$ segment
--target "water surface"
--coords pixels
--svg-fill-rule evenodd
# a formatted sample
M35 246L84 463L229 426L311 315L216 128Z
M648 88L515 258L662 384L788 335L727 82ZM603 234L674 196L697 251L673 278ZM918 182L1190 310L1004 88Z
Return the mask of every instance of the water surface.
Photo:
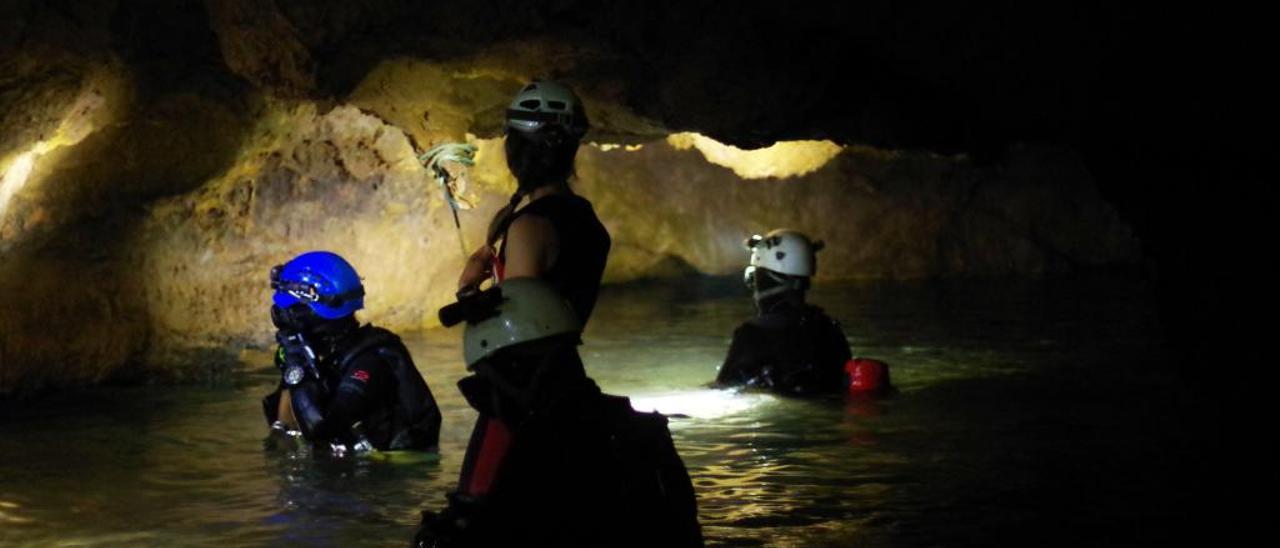
M670 424L698 492L701 519L709 545L784 546L1133 545L1173 539L1193 491L1175 487L1193 454L1195 409L1181 394L1164 353L1149 296L1141 283L1124 280L829 285L816 287L810 298L843 323L855 354L889 361L899 394L877 402L809 401L705 389L725 353L733 328L753 311L739 283L716 278L610 288L603 294L582 350L589 371L606 391L631 396L637 406L682 414ZM0 544L71 546L405 546L422 507L439 507L455 482L474 415L452 386L463 374L458 331L434 331L405 338L443 409L442 455L438 460L329 460L265 446L259 399L277 382L274 370L254 367L217 386L102 388L46 399L0 422Z

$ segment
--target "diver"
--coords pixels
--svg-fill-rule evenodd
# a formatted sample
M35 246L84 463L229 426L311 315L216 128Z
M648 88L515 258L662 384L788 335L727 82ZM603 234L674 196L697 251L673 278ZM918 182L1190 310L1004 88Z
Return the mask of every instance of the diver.
M808 304L805 297L816 268L816 253L823 245L794 230L779 229L762 236L753 236L744 243L751 253L749 265L744 271L744 283L751 289L758 315L736 328L728 354L717 375L715 385L756 387L791 395L838 394L857 391L851 381L854 376L862 384L879 379L861 363L874 360L853 360L849 346L841 327L818 307ZM887 386L887 369L883 379Z
M674 445L662 414L634 412L627 398L604 394L586 373L576 348L580 341L581 325L571 305L550 284L535 278L509 278L492 288L468 295L441 310L440 319L447 326L467 321L463 339L465 364L473 374L457 383L467 402L483 416L496 418L509 432L502 460L482 459L465 461L461 482L441 512L425 512L413 544L417 547L494 546L702 546L692 483ZM475 485L484 481L483 492Z
M305 253L271 270L271 286L274 291L271 318L277 329L275 363L282 373L278 388L262 400L264 414L273 431L300 435L315 445L339 455L377 450L403 450L436 451L442 416L428 387L399 338L385 329L358 323L353 313L363 308L365 290L355 269L339 255L324 250Z
M458 297L462 300L479 293L481 284L492 277L497 283L507 278L530 277L542 279L567 299L584 326L594 308L611 243L610 236L597 217L590 202L572 192L568 182L574 171L574 159L589 125L582 103L570 88L552 81L534 81L520 90L507 108L504 146L508 167L518 184L508 204L493 216L486 241L469 259L460 276ZM476 422L464 459L460 490L468 496L481 497L487 492L510 445L510 428L501 418L482 412ZM517 209L527 199L527 204Z

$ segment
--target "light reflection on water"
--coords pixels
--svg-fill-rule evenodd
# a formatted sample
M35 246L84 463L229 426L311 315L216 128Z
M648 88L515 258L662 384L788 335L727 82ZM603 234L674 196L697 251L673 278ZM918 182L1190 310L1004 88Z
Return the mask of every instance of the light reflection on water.
M1128 282L819 286L812 298L843 322L856 354L889 361L899 394L879 402L810 401L708 389L735 326L751 314L751 305L735 282L697 280L608 290L602 297L582 350L590 372L607 392L632 396L637 407L677 413L670 426L697 488L703 529L711 545L830 546L895 546L1065 542L1113 520L1170 520L1178 501L1155 490L1169 479L1160 472L1132 474L1148 455L1163 454L1177 434L1180 404L1161 368L1154 323L1140 287ZM272 371L246 372L233 386L101 388L50 400L0 424L0 544L244 546L249 545L402 546L410 538L420 508L438 507L456 479L474 415L452 385L463 376L457 331L437 331L406 338L446 417L440 459L429 462L394 456L379 460L333 461L285 450L266 450L258 399L276 382ZM1081 487L1122 478L1125 486L1107 491ZM1107 371L1107 383L1094 383L1098 369Z
M717 419L740 413L744 413L767 401L771 396L765 394L745 393L738 393L728 390L706 389L696 389L681 392L667 393L636 393L631 396L632 407L638 411L647 412L659 412L677 419L689 418L706 420Z

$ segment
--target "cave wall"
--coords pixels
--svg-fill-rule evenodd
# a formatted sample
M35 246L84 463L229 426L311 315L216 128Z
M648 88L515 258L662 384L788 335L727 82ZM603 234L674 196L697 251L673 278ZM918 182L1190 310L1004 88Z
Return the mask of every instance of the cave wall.
M273 329L266 313L270 292L266 279L269 269L304 251L321 248L342 254L358 268L368 292L365 318L395 329L419 329L433 324L436 309L452 299L461 253L451 215L434 182L429 180L404 132L352 106L342 105L321 113L311 104L281 106L261 121L232 169L194 192L155 202L129 248L147 281L144 291L153 338L144 361L158 363L180 362L189 350L266 344ZM502 199L495 193L477 189L473 191L492 213ZM479 243L481 226L468 226L470 242Z
M723 275L740 272L746 259L742 243L747 236L783 226L801 230L828 244L819 255L818 279L920 279L948 277L1043 276L1134 262L1139 256L1138 241L1109 205L1098 196L1095 184L1076 156L1061 149L1025 147L1010 152L1010 161L1000 168L976 166L965 157L848 147L812 173L786 178L744 179L728 168L709 164L700 152L667 141L646 145L638 150L586 148L578 159L579 191L592 199L615 241L607 274L615 281L643 277L654 271L678 272L681 264L698 273Z
M578 23L602 25L590 33L551 33L564 19L533 17L529 7L482 26L496 4L482 2L449 14L391 1L365 4L187 0L7 3L0 57L0 286L0 393L121 378L199 380L233 368L240 350L269 344L267 271L305 249L330 249L349 257L361 272L370 293L363 318L398 330L430 328L437 307L450 300L461 255L451 215L415 156L440 142L471 141L481 149L464 195L474 207L462 213L464 239L472 246L513 187L497 139L507 98L533 76L554 75L577 85L595 125L578 159L576 190L591 199L615 239L606 281L695 274L736 274L744 264L743 237L784 225L825 239L820 280L1054 275L1139 261L1138 241L1103 198L1080 158L1062 146L1010 146L996 164L969 155L867 146L908 142L866 128L907 128L895 116L924 117L941 102L913 111L899 103L878 111L874 106L904 85L901 79L875 80L881 88L858 90L838 109L802 89L824 87L840 70L870 78L884 69L882 62L850 68L861 56L816 48L817 61L793 69L784 55L755 59L790 76L793 87L765 86L780 75L749 68L748 55L735 50L719 64L713 35L688 42L687 7L664 6L666 16L591 8ZM734 143L762 145L784 138L836 139L807 173L748 179L679 132L697 129ZM715 24L725 34L746 32L737 16ZM653 35L626 30L667 21L673 26ZM801 14L788 10L784 18L800 24Z
M359 268L369 292L362 318L401 331L434 326L436 309L452 299L456 275L463 258L449 211L419 163L404 131L348 104L320 113L313 104L280 104L261 119L228 171L189 193L156 200L120 246L131 273L115 289L131 307L119 311L104 303L85 321L110 323L126 331L86 338L113 342L111 349L67 349L89 363L107 363L129 355L147 369L178 379L202 378L233 366L239 349L269 345L267 270L307 249L330 249L346 256ZM661 140L634 148L583 146L574 187L593 202L615 241L605 281L697 274L734 275L744 266L743 237L779 226L797 227L825 240L819 280L1052 275L1137 260L1137 242L1096 191L1072 154L1054 148L1017 151L1018 160L999 170L975 167L965 158L848 147L820 169L798 177L745 180L728 168L710 164L700 151ZM462 213L465 240L477 245L492 214L515 185L505 170L500 140L472 140L480 149L464 197L477 206ZM47 279L65 280L72 272L62 272Z

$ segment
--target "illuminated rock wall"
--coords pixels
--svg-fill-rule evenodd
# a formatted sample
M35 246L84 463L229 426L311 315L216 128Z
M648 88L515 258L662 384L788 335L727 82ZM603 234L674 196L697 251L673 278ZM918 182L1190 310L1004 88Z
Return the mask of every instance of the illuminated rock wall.
M462 255L450 213L420 163L405 131L349 104L322 113L315 104L283 102L265 106L225 170L192 191L153 200L139 220L119 228L94 262L75 257L49 260L42 254L5 264L6 293L24 295L18 309L6 307L3 355L6 363L29 363L30 356L58 366L19 369L6 365L5 382L100 380L125 361L179 379L199 378L231 366L240 349L269 344L267 270L297 253L326 248L348 257L364 276L369 293L364 319L398 330L433 326L436 308L451 299ZM808 165L812 171L794 176L744 179L731 167L709 163L704 153L675 138L629 147L584 145L579 157L575 189L593 201L615 241L606 276L611 283L655 276L738 273L744 264L743 237L777 227L796 227L828 242L820 257L819 279L1040 275L1135 261L1137 243L1095 192L1091 180L1069 153L1031 148L1014 152L1012 161L1001 169L973 167L962 158L848 147L823 153L829 160ZM500 140L474 140L481 147L466 195L478 207L461 213L468 247L477 246L490 216L514 186L504 167ZM50 326L75 329L55 337L45 336Z
M593 199L616 243L609 267L610 279L621 280L647 275L648 270L686 263L702 274L729 274L741 271L746 257L741 243L746 236L780 227L796 228L828 243L819 256L819 279L915 279L945 277L1036 276L1134 262L1139 254L1138 243L1110 206L1099 197L1093 181L1075 156L1061 149L1017 148L1003 167L977 168L964 158L846 147L818 169L795 177L743 179L728 167L709 164L700 152L660 142L632 151L587 149L578 166L580 192Z
M585 146L580 154L576 189L594 202L615 243L605 278L610 282L684 274L736 274L744 265L743 238L776 227L798 228L828 242L820 257L820 280L1045 275L1133 261L1137 243L1095 192L1091 181L1070 154L1053 150L1022 149L1003 170L973 168L963 159L851 147L839 152L819 169L790 178L742 179L730 168L709 164L701 152L660 141L634 148ZM141 266L152 338L148 359L165 363L184 350L266 343L266 273L270 266L308 249L330 249L348 257L363 275L369 294L365 318L397 330L434 326L434 310L451 299L462 258L451 217L401 130L347 105L323 114L303 105L262 120L232 171L191 193L156 203L133 249ZM478 246L491 212L502 203L513 184L504 169L500 140L483 140L467 194L480 207L461 213L468 247Z
M0 231L0 351L0 394L16 389L98 382L110 378L144 373L138 366L154 340L134 243L150 200L199 187L228 166L248 123L242 104L200 93L156 93L136 86L135 73L120 57L106 53L86 54L56 48L0 52Z
M170 362L191 348L215 349L266 343L272 330L267 313L269 305L268 270L299 253L316 248L334 251L349 259L362 275L367 291L365 318L395 329L415 329L433 325L436 309L452 298L462 254L451 216L434 182L429 181L404 133L349 105L322 114L311 104L276 110L260 121L232 169L196 191L155 203L132 249L141 265L153 338L147 361ZM500 201L499 195L479 190L477 195L490 213ZM469 223L468 241L479 244L481 225Z
M738 142L767 143L793 135L842 135L801 114L830 111L807 105L801 86L779 91L788 101L753 94L772 87L727 86L743 94L723 97L702 84L723 79L708 48L653 83L618 51L591 42L504 36L500 20L482 45L464 41L441 27L401 46L366 28L397 24L385 10L359 7L321 13L288 2L80 2L57 9L29 0L0 6L0 67L0 329L0 391L96 382L114 377L196 379L226 371L242 349L269 344L267 273L271 266L309 249L330 249L351 258L370 292L363 318L397 330L430 327L437 307L451 299L462 255L452 217L415 156L437 143L470 139L481 147L465 197L476 207L461 214L467 246L477 246L491 214L513 190L497 138L507 98L533 75L565 74L584 97L594 128L579 156L575 189L592 200L615 240L606 278L615 283L653 276L738 273L744 264L743 237L779 226L801 229L828 242L820 257L819 279L1045 275L1138 261L1137 242L1097 192L1078 158L1059 148L1013 148L1002 161L980 168L962 157L893 151L821 141L793 142L745 153L685 130L704 130ZM389 1L382 7L420 16L413 25L441 24L451 14L422 15L418 6ZM347 48L352 32L368 41Z

